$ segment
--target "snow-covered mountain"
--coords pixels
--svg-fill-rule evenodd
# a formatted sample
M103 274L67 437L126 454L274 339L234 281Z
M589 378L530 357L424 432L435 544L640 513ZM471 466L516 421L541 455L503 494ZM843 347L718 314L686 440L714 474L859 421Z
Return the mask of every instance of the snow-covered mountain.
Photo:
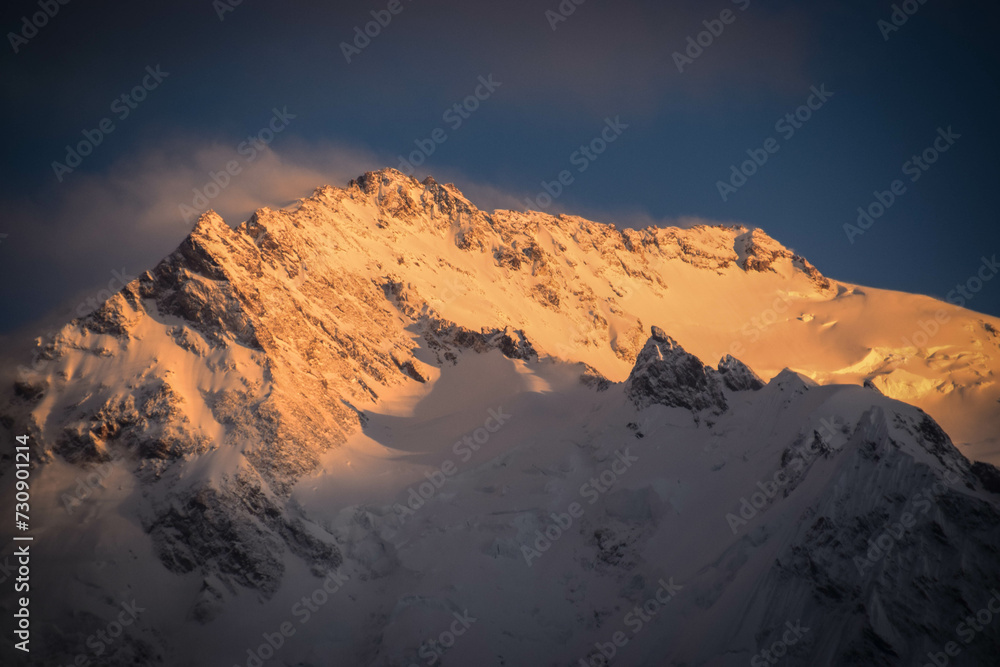
M630 230L568 216L479 210L451 185L415 180L390 169L363 175L343 189L325 187L286 210L263 209L234 229L209 211L176 251L93 312L38 343L36 359L25 361L1 413L5 439L27 432L42 463L32 473L36 632L32 654L38 664L167 665L550 665L923 664L939 653L956 664L991 664L1000 649L1000 621L974 620L1000 587L1000 456L1000 320L927 298L832 281L757 228L709 227ZM5 459L4 501L13 504L10 461ZM119 637L108 630L128 610L131 621Z

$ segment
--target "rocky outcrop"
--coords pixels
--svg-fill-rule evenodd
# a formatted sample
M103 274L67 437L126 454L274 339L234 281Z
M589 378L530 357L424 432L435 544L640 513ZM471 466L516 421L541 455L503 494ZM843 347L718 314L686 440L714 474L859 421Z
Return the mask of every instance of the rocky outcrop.
M725 386L732 391L756 391L764 387L765 383L745 363L727 354L719 363L718 372Z
M683 408L696 412L708 410L718 415L727 409L727 403L722 391L722 384L717 373L705 365L695 356L688 353L674 340L668 336L658 326L652 326L651 336L637 357L635 365L625 384L626 395L637 407L642 408L655 404Z
M547 650L537 663L568 664L566 638L588 651L625 609L651 598L656 548L674 534L686 534L699 561L676 560L690 601L675 604L707 627L739 630L684 653L675 633L647 663L716 664L716 648L745 665L747 636L768 640L791 612L847 638L828 664L885 664L907 654L918 634L956 611L970 611L975 581L996 586L997 469L965 463L943 431L927 416L859 387L815 389L808 377L786 370L766 385L746 364L728 355L712 369L656 326L646 338L635 293L666 294L666 263L681 262L675 275L751 281L803 273L821 290L830 284L807 262L762 233L742 227L626 230L569 216L477 210L454 186L415 180L391 169L363 175L346 188L322 188L284 211L263 209L235 229L208 212L177 250L99 307L40 345L35 366L18 378L1 424L32 434L41 461L60 458L59 471L112 462L128 513L158 575L185 581L188 618L198 624L233 623L247 604L282 601L286 582L295 575L307 595L325 574L345 568L371 584L359 595L330 601L332 623L351 622L366 659L344 664L397 664L378 652L408 620L404 611L424 594L451 599L501 579L511 595L482 594L507 614L475 630L516 656ZM478 352L532 375L532 388L513 395L521 422L489 441L491 452L419 499L420 513L404 522L394 506L338 508L351 518L311 519L297 504L299 489L322 478L341 445L375 417L386 396L435 391L434 379ZM949 472L959 476L927 521L866 574L853 575L852 563L906 507L899 500ZM549 524L580 493L588 507L534 571L522 568L524 546L541 551ZM707 517L701 511L720 493L732 493L728 507L743 513L742 494L757 518L730 542L724 513ZM458 584L438 563L441 552L468 547L477 573ZM880 404L833 433L816 424L867 402ZM548 580L573 602L572 612L530 599ZM526 639L505 621L532 614L534 635ZM133 664L171 661L118 644ZM422 453L384 459L387 479ZM80 580L104 599L111 595L93 571ZM56 647L71 659L82 642L76 637ZM688 409L698 427L692 428L685 415L650 407ZM903 629L911 609L922 609L919 623ZM315 623L307 631L352 636ZM420 483L441 477L413 468ZM404 433L407 418L383 420ZM658 633L645 633L639 641L656 644ZM696 447L666 447L671 438Z

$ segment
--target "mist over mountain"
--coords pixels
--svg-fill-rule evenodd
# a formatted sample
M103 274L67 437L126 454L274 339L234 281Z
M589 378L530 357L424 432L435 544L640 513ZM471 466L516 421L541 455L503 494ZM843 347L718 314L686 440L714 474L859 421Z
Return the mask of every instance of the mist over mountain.
M27 435L37 450L31 497L39 528L33 545L35 637L30 664L315 666L326 665L922 665L943 656L960 664L991 664L1000 650L1000 559L1000 321L936 299L840 282L756 227L730 226L629 229L568 215L479 209L455 187L385 169L361 175L343 188L326 186L283 210L261 209L235 227L209 210L177 249L95 309L36 342L0 403L3 438ZM13 480L14 460L4 452L3 478ZM5 505L15 503L12 483L3 485Z

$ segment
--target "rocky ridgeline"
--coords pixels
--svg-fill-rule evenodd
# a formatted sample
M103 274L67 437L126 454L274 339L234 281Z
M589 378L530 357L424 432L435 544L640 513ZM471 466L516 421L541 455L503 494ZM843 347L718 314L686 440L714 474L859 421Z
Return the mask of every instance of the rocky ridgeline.
M683 408L696 412L707 410L717 415L725 411L728 406L722 390L722 383L717 372L703 364L701 360L687 352L674 340L668 336L658 327L653 326L651 337L639 354L632 372L625 384L626 394L639 409L655 404Z
M294 483L317 468L321 455L357 431L384 394L406 382L426 382L432 371L413 355L418 344L440 367L458 363L462 354L495 351L530 364L563 351L544 349L534 336L530 317L510 314L482 299L472 322L455 315L454 300L476 303L485 280L499 284L541 322L561 322L573 350L608 349L633 368L624 384L612 382L579 359L582 382L599 395L626 397L638 412L654 405L689 410L701 430L733 415L734 406L756 399L780 423L780 412L813 399L814 384L787 370L766 385L747 365L728 355L712 369L654 325L648 338L641 318L628 312L624 279L654 292L670 289L661 276L662 263L679 261L709 272L774 272L793 266L823 291L833 287L814 267L760 231L739 227L625 230L571 216L479 210L451 185L415 180L391 169L364 174L345 188L323 187L292 210L261 209L235 229L209 211L174 252L89 315L72 322L40 346L32 370L21 373L4 414L5 424L32 434L47 456L86 466L111 460L124 463L140 482L137 513L161 563L174 573L198 573L204 583L189 613L194 620L209 624L241 589L269 599L280 587L291 555L319 577L341 566L353 553L332 527L317 525L287 501ZM794 469L797 448L813 444L820 460L839 461L832 483L821 479L795 540L776 546L776 564L748 604L796 611L817 625L835 620L857 646L851 656L876 663L892 653L902 655L914 631L899 627L907 606L948 598L950 580L966 590L978 581L995 582L996 507L955 490L962 485L980 495L1000 487L992 466L969 466L932 419L879 409L844 427L844 442L831 448L825 436L804 431L780 463L789 475L785 495L802 485L809 467ZM848 574L864 543L897 515L897 501L947 469L962 481L945 493L931 521L908 536L891 557L874 560L881 578L863 586ZM617 572L640 560L640 543L656 530L652 523L630 533L622 523L593 534L598 567ZM729 553L736 568L771 535L751 527ZM945 543L959 545L967 560L924 559L922 549L938 554ZM213 475L191 478L196 461L212 461ZM703 603L719 593L717 581L703 591ZM859 387L873 402L889 400Z
M717 369L709 368L697 357L687 352L673 339L657 326L651 328L651 336L637 357L634 367L625 384L625 393L637 408L641 409L654 404L688 409L696 414L706 410L717 416L728 409L723 388L733 392L758 391L766 385L745 363L727 354L720 362Z
M443 298L425 274L474 290L477 278L446 261L408 251L406 239L416 231L428 232L466 252L490 257L497 276L540 308L561 314L571 323L572 345L608 345L623 362L640 358L629 385L638 403L653 402L719 412L727 406L720 387L754 388L753 372L735 365L712 372L665 338L656 338L640 351L644 328L638 318L626 333L610 339L599 296L575 275L574 261L562 255L570 243L600 256L594 272L614 284L617 274L639 279L655 291L667 288L656 270L661 262L674 260L717 271L736 265L748 271L768 271L779 258L799 259L761 232L738 227L625 230L575 217L505 211L485 214L468 201L454 186L416 180L390 169L365 174L343 188L322 187L292 211L261 210L234 229L213 212L205 213L178 249L90 314L71 323L40 346L34 369L19 376L7 419L36 437L48 453L82 465L123 458L149 483L175 485L185 459L235 447L244 454L240 463L223 472L225 483L207 482L178 508L150 509L148 523L164 562L174 569L259 572L233 581L269 592L275 585L275 562L249 564L230 554L222 560L190 532L162 528L187 523L240 542L285 541L296 520L278 521L280 501L300 476L316 468L319 455L359 428L364 410L377 403L382 390L409 380L424 381L428 373L414 357L407 326L415 325L440 362L455 362L461 350L499 349L509 357L529 360L540 353L521 324L486 312L478 330L459 326L435 309ZM261 522L242 512L247 495L270 499L270 520ZM390 263L372 247L392 248ZM194 368L195 378L181 377L181 367ZM324 551L311 544L300 547L310 554ZM224 531L219 516L235 522ZM244 559L261 550L247 548Z

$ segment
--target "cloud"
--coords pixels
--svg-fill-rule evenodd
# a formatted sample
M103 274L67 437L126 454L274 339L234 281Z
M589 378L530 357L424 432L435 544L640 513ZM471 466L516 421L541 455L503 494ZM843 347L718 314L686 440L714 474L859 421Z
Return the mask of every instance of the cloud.
M61 184L54 183L34 197L0 202L13 231L0 247L4 260L0 268L0 295L6 320L0 323L6 331L38 313L54 308L65 318L81 302L107 286L112 271L124 269L133 275L149 268L173 250L192 228L196 217L183 215L182 205L192 206L196 191L213 195L201 209L213 208L232 224L242 221L261 205L281 206L311 194L316 187L328 183L344 185L348 179L385 163L366 149L340 145L321 145L299 156L294 141L287 141L289 156L265 146L251 160L234 145L204 141L194 137L174 137L161 144L119 159L102 173L75 171ZM236 161L242 169L223 188L215 189L211 174L224 173L229 162Z
M175 137L120 159L102 172L74 172L61 184L53 184L39 197L0 203L18 230L0 245L5 260L0 267L0 298L5 304L1 331L10 331L30 320L36 328L41 324L57 326L78 315L82 303L98 303L107 297L115 272L138 275L170 253L190 231L199 213L211 207L233 226L241 222L261 207L283 208L325 184L342 187L362 173L395 164L398 160L363 147L329 143L310 143L288 135L254 153L252 160L238 143L207 142L194 137ZM488 212L498 209L525 210L527 193L518 193L472 179L454 168L437 168L414 174L417 178L432 174L439 182L452 182L479 208ZM557 202L546 212L571 213L624 227L685 226L707 222L697 218L656 219L641 211L566 210ZM234 164L240 169L232 176L225 171Z
M76 316L82 304L104 299L115 272L138 275L171 252L191 230L199 213L211 207L234 226L263 206L282 207L307 196L323 184L344 187L352 177L396 163L389 155L378 155L367 148L330 143L310 143L288 136L253 153L239 151L240 142L228 143L176 136L118 160L102 172L75 171L62 184L52 183L37 196L0 202L11 233L0 245L0 301L4 315L0 330L9 332L31 320L31 327L57 326ZM467 179L455 170L441 169L433 173L440 182L454 181L472 201L486 210L517 207L517 198L495 187ZM235 162L240 171L230 176L225 170Z

